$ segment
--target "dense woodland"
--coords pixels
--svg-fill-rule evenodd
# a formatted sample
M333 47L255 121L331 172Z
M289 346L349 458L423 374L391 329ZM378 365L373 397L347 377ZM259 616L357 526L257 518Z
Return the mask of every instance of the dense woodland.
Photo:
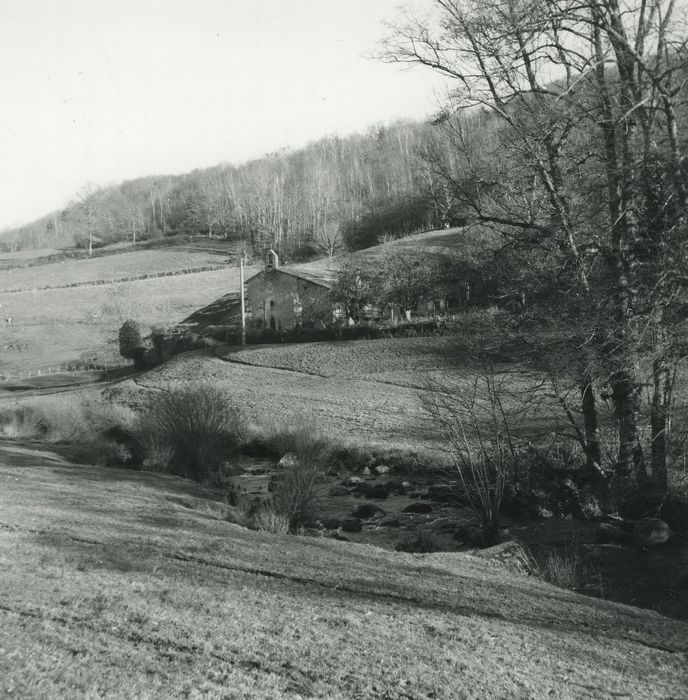
M178 176L147 177L101 188L88 185L80 190L68 207L21 228L3 234L0 243L5 250L73 245L81 247L98 246L125 241L133 242L178 234L199 235L243 241L249 249L261 250L268 245L295 259L314 254L329 254L344 247L354 249L375 245L381 237L393 237L441 226L455 215L446 188L423 157L432 150L438 128L422 123L402 122L373 128L364 135L325 138L298 150L284 150L238 166L223 165Z

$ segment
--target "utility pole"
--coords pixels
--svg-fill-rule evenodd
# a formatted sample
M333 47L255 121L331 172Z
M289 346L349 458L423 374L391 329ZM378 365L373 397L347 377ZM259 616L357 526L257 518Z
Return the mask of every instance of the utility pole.
M245 305L244 274L244 256L242 255L240 262L240 287L241 309L241 345L246 346L246 335L245 312Z

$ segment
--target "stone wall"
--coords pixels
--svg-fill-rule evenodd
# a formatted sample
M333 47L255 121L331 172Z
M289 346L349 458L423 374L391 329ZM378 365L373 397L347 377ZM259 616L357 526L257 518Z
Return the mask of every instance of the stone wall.
M262 271L247 282L247 302L251 312L251 319L255 324L262 321L263 327L273 327L270 320L274 318L274 329L293 329L299 323L307 324L320 322L329 323L332 319L332 311L328 296L329 289L278 269Z

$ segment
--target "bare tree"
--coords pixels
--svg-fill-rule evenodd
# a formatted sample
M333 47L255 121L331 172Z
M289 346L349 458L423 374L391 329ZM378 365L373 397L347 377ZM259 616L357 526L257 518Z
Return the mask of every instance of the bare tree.
M381 53L384 60L422 64L453 79L455 88L444 116L446 141L461 160L461 176L457 176L446 155L436 152L431 164L473 220L498 228L561 273L562 307L582 323L581 344L595 351L594 366L610 389L618 427L617 473L644 479L645 463L638 430L640 392L643 382L641 363L648 348L654 358L651 374L654 387L651 446L653 475L660 485L666 485L666 434L671 372L666 371L672 348L665 314L682 292L685 272L681 266L686 210L686 186L682 165L687 151L679 117L687 72L686 31L673 0L428 0L429 14L421 19L408 16L394 27ZM589 410L594 376L591 371L581 373L582 397ZM476 135L468 120L483 112L491 128Z
M331 221L321 226L313 235L313 243L317 250L328 257L328 269L332 271L334 256L343 249L343 241L340 228L337 222Z
M80 215L84 235L89 256L92 255L94 242L98 242L97 232L102 221L103 209L103 189L91 183L87 183L83 187L79 189L76 195L77 199L77 209Z

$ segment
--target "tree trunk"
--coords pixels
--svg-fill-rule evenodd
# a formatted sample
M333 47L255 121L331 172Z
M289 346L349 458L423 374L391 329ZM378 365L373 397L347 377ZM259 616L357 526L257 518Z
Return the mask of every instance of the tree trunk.
M591 475L601 476L601 450L598 417L592 377L586 373L582 376L580 384L581 398L581 407L584 425L584 429L586 448L587 468Z
M665 492L667 488L667 455L669 424L669 416L673 385L671 374L665 360L658 358L653 361L653 392L651 408L651 456L652 478L656 485Z
M612 388L612 400L614 405L618 428L619 448L617 462L617 472L620 477L635 477L639 484L646 481L647 477L642 449L639 442L637 429L638 401L637 383L633 372L626 369L622 369L614 373L610 381Z

